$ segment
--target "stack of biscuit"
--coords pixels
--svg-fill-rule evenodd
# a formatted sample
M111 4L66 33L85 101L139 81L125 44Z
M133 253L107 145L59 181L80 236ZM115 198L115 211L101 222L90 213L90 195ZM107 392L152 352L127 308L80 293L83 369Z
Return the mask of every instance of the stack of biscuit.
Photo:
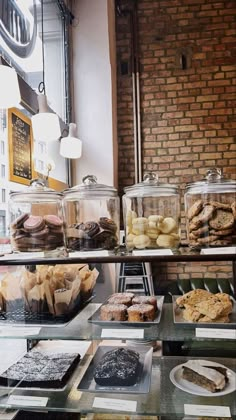
M176 303L179 308L183 309L182 314L183 318L188 321L194 322L209 323L226 323L230 322L229 316L232 311L232 302L229 295L225 293L221 293L213 294L205 290L200 289L196 289L189 292L177 298Z
M87 264L65 264L67 265L43 266L37 266L35 273L24 269L14 273L15 274L7 273L1 281L0 292L0 302L1 310L7 312L14 311L20 308L33 313L49 313L53 315L62 315L70 313L76 307L79 305L80 301L85 301L91 294L96 282L99 273L96 269L90 270Z
M187 211L187 222L189 242L190 246L226 246L230 245L234 242L234 238L236 231L236 201L230 204L217 201L204 201L201 199L197 199Z

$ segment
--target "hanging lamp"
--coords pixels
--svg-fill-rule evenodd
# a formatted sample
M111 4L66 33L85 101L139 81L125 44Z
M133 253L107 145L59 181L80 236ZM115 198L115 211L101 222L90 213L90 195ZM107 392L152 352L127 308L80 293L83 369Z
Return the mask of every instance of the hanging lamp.
M76 128L76 124L70 122L69 127L69 132L67 137L65 137L61 138L60 149L60 155L66 158L71 159L77 159L81 157L82 151L82 142L77 136Z
M20 103L21 99L20 91L19 86L17 74L14 68L10 67L6 65L3 65L1 56L0 58L0 108L5 109L13 107L18 107Z
M45 65L44 42L44 2L45 1L41 0L41 28L42 33L41 37L42 45L43 74L43 81L39 84L38 91L39 89L38 99L38 103L39 109L38 113L31 117L33 136L36 141L43 141L47 142L59 139L61 135L60 124L58 115L54 113L49 111L46 93L45 82Z

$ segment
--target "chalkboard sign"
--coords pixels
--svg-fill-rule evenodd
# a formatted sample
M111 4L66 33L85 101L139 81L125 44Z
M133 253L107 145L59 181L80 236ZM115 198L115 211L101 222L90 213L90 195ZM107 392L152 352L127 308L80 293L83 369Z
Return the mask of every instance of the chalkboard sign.
M8 112L8 126L9 154L9 167L10 173L9 180L15 182L28 185L33 176L33 167L32 163L33 147L31 120L25 116L22 112L14 108L10 108Z

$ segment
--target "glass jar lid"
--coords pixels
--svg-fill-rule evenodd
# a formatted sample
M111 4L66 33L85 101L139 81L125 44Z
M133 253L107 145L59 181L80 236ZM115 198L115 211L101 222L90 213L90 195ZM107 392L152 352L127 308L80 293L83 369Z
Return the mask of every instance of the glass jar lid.
M210 168L207 172L205 177L199 181L187 184L186 188L187 192L192 193L207 193L211 192L215 193L236 192L236 181L229 179L224 177L221 168Z
M47 187L46 182L44 179L38 179L34 179L30 182L30 186L22 190L18 191L11 191L10 193L10 197L23 200L29 200L48 199L50 196L50 200L56 199L54 200L61 199L62 197L62 193L58 192L53 189Z
M97 196L102 197L116 197L117 195L117 191L114 187L105 185L106 184L101 184L97 183L97 179L96 176L92 175L88 175L82 178L82 184L74 186L74 187L67 189L63 191L64 196L71 195L75 194L81 198L92 198Z
M171 184L160 183L158 179L158 175L157 175L153 172L149 172L144 175L144 178L143 182L138 183L128 187L124 188L125 195L129 197L155 196L161 195L165 195L178 194L179 190L178 186Z

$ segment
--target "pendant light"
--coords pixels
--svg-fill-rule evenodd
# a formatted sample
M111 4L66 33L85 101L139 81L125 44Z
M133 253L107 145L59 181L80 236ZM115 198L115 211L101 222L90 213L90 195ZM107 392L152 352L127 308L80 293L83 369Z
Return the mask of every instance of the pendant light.
M61 138L60 149L60 155L66 158L71 159L77 159L81 157L82 151L82 141L77 137L76 128L76 124L70 122L69 127L69 132L67 137L65 137Z
M39 84L38 91L39 89L38 99L38 103L39 109L38 114L36 114L31 118L33 134L35 140L38 141L46 141L46 142L60 139L61 134L59 118L55 113L49 111L47 100L45 85L45 66L44 43L44 0L41 0L41 20L42 34L41 38L42 44L42 49L43 71L43 81Z
M8 65L3 65L1 56L0 59L0 108L5 109L13 107L18 107L20 103L21 99L19 86L17 74L14 68L7 66Z

